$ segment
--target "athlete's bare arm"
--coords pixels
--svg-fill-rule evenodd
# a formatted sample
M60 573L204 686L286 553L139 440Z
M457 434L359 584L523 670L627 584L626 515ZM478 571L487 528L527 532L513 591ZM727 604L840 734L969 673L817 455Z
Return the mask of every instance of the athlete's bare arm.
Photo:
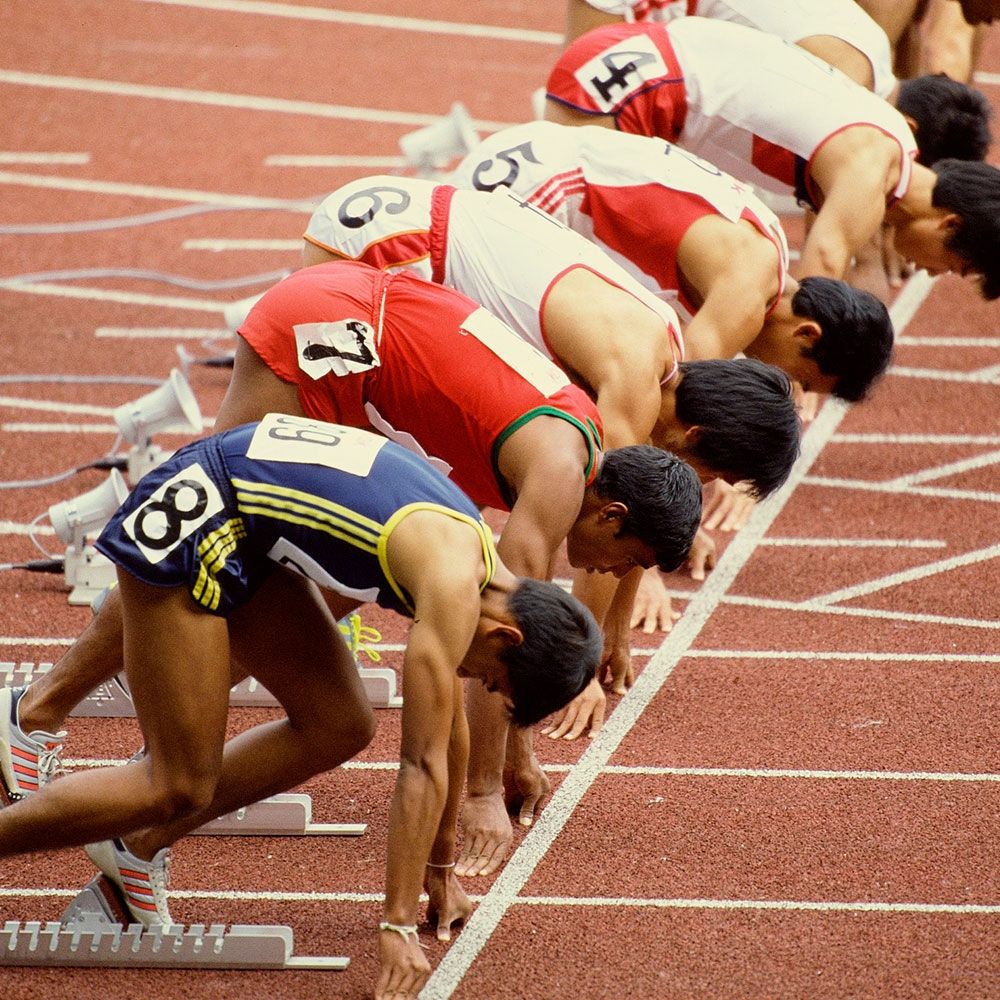
M674 368L672 336L663 317L634 297L581 267L559 278L547 297L542 318L547 341L560 366L596 400L604 428L605 447L614 448L647 442L661 407L660 380Z
M424 885L427 860L448 861L454 856L459 787L450 779L463 771L469 749L456 673L475 635L480 616L479 588L485 573L478 535L463 524L428 512L415 512L403 520L390 539L387 556L394 575L414 600L415 615L403 661L403 707L399 773L389 815L388 852L384 920L399 926L417 925L419 897ZM431 968L415 937L385 931L379 935L381 970L379 990L390 996L389 983L425 979ZM463 919L469 912L457 895L450 919Z
M811 169L811 179L823 202L803 248L797 276L844 277L854 255L874 237L885 218L887 197L898 181L900 152L897 144L872 128L854 127L829 140L816 156Z
M760 333L769 308L775 301L781 286L781 264L776 246L747 221L736 226L719 216L706 216L693 224L685 234L678 247L678 264L685 293L699 306L684 332L685 356L688 361L731 358L745 349Z

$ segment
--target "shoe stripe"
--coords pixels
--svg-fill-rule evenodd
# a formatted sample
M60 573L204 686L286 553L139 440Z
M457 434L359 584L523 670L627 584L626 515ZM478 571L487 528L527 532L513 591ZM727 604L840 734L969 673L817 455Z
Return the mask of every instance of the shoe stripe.
M13 766L13 771L16 775L20 775L32 779L37 779L37 770L26 766L22 764L15 763Z
M37 764L38 759L38 755L25 750L19 747L11 745L10 750L12 757L18 757L30 763Z
M133 894L129 893L129 900L132 906L148 912L157 912L157 907L153 901L140 898L136 898Z

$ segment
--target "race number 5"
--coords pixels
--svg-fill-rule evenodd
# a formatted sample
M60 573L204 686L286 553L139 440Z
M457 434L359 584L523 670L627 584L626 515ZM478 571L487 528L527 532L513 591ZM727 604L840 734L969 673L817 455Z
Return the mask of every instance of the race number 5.
M498 152L495 157L480 163L475 169L472 176L472 183L477 190L490 192L501 186L511 187L519 175L521 168L520 159L526 162L540 165L540 161L536 158L530 142L526 142ZM487 179L486 175L492 172L498 160L507 165L507 171L505 175L494 180Z

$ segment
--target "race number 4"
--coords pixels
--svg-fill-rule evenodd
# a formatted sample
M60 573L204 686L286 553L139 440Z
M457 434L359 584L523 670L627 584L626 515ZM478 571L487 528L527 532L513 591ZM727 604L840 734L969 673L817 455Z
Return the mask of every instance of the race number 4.
M613 45L580 67L574 75L577 81L601 112L609 113L641 89L649 82L667 76L668 70L662 55L651 38L640 36Z

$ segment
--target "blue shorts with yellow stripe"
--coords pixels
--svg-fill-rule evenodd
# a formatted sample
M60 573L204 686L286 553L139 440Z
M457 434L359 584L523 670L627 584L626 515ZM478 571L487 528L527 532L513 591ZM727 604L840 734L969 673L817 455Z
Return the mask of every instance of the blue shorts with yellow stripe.
M429 509L465 523L479 535L486 567L483 588L492 578L497 562L491 532L467 496L422 458L369 431L271 413L262 420L189 444L143 478L94 543L98 550L141 581L154 586L187 588L196 602L210 613L225 615L248 600L276 565L283 565L342 595L412 615L411 598L394 578L386 552L392 531L410 511Z

